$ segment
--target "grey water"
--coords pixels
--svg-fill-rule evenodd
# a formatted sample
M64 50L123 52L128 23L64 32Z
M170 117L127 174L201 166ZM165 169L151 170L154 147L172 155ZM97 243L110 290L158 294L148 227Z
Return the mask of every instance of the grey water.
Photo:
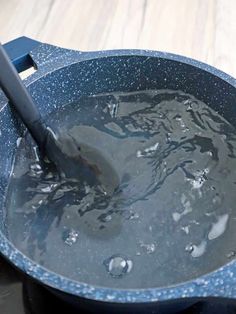
M18 147L8 192L6 207L6 216L9 238L20 251L46 268L74 280L100 286L119 288L141 288L167 286L189 280L216 269L234 258L236 254L236 195L235 191L236 177L236 129L215 111L196 98L180 91L162 90L149 90L129 93L120 92L82 97L75 103L68 104L46 118L55 133L66 132L80 141L83 155L83 147L89 147L93 164L106 161L101 169L111 183L113 172L119 176L119 185L108 194L101 184L91 185L88 180L83 180L61 177L50 164L41 159L35 144L28 135L18 141Z

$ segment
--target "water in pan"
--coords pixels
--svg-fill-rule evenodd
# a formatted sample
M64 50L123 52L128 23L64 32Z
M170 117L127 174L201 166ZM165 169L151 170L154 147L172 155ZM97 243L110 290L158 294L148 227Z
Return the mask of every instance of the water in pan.
M19 145L8 193L7 211L6 215L9 237L18 249L45 267L75 280L101 286L124 288L140 288L164 286L189 280L215 269L234 258L236 233L235 191L236 177L236 129L205 104L191 96L178 91L160 90L97 95L82 98L76 103L69 104L61 110L50 115L47 119L56 132L66 130L73 136L94 149L94 161L97 154L101 154L119 176L120 185L113 193L107 193L99 186L91 186L85 181L78 182L74 180L59 179L49 166L39 160L34 143L26 136Z

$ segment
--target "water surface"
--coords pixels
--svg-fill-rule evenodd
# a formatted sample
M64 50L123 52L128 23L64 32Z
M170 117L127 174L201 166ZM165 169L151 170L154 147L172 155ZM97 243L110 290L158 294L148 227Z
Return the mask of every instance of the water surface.
M91 148L93 163L104 161L104 176L112 175L111 168L118 174L120 185L108 194L101 185L91 186L88 180L61 179L51 167L40 160L35 145L27 135L19 144L8 194L7 217L9 237L16 247L32 259L49 269L75 280L101 286L124 288L141 288L165 286L192 279L215 269L234 258L236 249L236 215L235 211L236 195L235 191L236 175L236 129L222 117L203 103L192 96L177 91L165 90L150 90L130 93L118 93L98 95L82 98L76 103L68 104L61 110L50 115L47 120L55 132L67 132L83 145Z

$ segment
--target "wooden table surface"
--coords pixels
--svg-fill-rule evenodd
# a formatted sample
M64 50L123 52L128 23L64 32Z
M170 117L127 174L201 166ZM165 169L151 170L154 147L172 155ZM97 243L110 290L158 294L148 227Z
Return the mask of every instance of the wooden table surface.
M81 50L93 50L127 48L140 48L167 51L195 58L215 66L236 77L236 0L0 0L0 39L3 43L20 36L25 35L49 43L65 47Z

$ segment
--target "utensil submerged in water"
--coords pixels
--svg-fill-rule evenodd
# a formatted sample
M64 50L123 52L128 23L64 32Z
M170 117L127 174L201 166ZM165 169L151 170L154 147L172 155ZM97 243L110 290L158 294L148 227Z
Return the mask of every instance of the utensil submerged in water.
M91 157L92 148L88 149L88 146L77 142L73 136L67 133L56 136L50 128L46 125L37 108L31 96L24 85L19 75L9 58L2 45L0 43L0 86L34 139L38 145L42 154L47 156L56 166L59 172L70 178L77 178L85 180L91 185L101 184L106 192L112 193L116 189L119 183L119 179L117 174L109 163L96 150L96 155L100 157L95 160L99 160L99 164L95 164L89 160L84 158L89 149Z

